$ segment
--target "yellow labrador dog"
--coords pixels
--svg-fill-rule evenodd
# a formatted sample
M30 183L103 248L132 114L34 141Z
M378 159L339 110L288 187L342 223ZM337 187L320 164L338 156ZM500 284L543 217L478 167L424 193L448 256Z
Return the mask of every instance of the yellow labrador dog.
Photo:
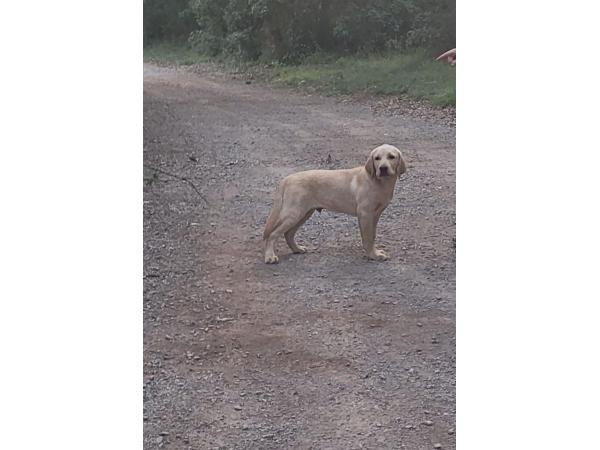
M381 214L391 201L397 178L406 171L406 163L400 150L391 145L384 144L372 150L365 166L342 170L309 170L290 175L283 179L275 195L274 205L268 218L263 236L265 247L265 263L270 264L279 262L274 247L277 239L283 234L288 245L294 253L303 253L307 250L295 242L295 233L315 211L325 209L358 217L363 247L368 258L376 260L387 260L387 256L383 251L375 249L374 244L377 224Z

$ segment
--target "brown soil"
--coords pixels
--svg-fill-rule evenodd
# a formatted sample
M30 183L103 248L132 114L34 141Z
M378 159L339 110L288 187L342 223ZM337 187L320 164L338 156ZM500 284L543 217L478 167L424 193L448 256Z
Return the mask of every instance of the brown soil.
M367 101L356 102L301 94L255 82L249 85L206 65L195 71L144 65L144 440L146 449L430 449L439 443L445 449L455 449L455 129L447 120L410 114L384 114ZM275 188L282 177L295 171L317 168L344 168L363 164L369 151L383 142L401 147L408 161L408 172L399 180L394 198L379 223L377 243L392 257L388 262L371 262L363 257L356 218L325 212L313 216L298 233L298 242L309 247L306 255L291 255L283 240L278 244L280 263L271 267L263 263L261 236Z

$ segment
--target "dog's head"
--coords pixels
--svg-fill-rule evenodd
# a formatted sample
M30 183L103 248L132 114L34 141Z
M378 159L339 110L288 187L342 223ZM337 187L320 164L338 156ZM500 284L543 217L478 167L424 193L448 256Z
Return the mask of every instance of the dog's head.
M382 178L393 176L399 177L406 172L406 164L403 156L399 149L391 145L385 144L374 149L370 154L365 167L366 170L371 177Z

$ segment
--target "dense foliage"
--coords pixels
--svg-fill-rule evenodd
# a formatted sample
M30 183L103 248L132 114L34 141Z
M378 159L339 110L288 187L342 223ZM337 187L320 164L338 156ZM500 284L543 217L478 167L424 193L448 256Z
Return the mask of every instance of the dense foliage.
M143 19L144 45L162 41L185 41L197 27L196 21L189 7L189 0L144 0L143 5Z
M182 34L189 33L189 42L201 51L211 55L228 54L247 59L272 59L287 62L295 62L310 54L320 51L341 54L370 53L394 49L404 49L416 47L427 48L435 52L444 50L455 46L455 0L449 0L161 0L145 0L144 23L145 37L149 38L170 35L177 38L177 23ZM193 31L188 24L191 16L194 20Z

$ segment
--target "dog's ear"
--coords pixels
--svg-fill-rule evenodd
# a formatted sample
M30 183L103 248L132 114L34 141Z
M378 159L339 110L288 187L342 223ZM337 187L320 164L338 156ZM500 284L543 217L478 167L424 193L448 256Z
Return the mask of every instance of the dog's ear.
M374 177L376 172L375 170L375 166L374 161L372 154L371 154L368 159L365 165L365 168L368 174L372 177Z
M404 173L406 172L406 162L401 152L398 150L397 166L396 170L398 178L399 177Z

